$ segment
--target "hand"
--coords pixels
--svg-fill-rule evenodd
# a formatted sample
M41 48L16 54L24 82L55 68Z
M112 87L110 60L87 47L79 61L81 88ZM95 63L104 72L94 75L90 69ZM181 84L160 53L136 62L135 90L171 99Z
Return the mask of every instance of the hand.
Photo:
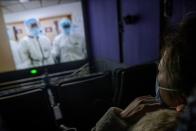
M183 112L185 109L186 105L184 104L180 104L182 105L178 105L176 108L176 111L179 112Z
M123 131L127 128L127 124L122 118L121 120L120 114L122 111L122 109L116 107L112 107L108 109L108 110L101 118L96 124L95 130L98 131Z
M154 97L150 96L142 96L137 98L128 105L120 114L122 118L129 118L136 119L140 118L146 114L148 112L152 112L156 110L161 109L161 107L160 103L158 103Z

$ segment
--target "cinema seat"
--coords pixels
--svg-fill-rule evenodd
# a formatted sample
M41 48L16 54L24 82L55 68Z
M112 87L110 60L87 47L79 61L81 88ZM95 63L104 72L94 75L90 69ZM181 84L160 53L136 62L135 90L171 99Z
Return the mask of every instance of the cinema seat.
M2 119L4 128L8 131L54 131L56 130L54 117L53 116L52 108L51 108L48 100L47 95L44 90L40 88L41 89L34 89L27 91L19 93L20 92L5 95L0 97L0 112Z
M61 82L57 88L60 103L60 107L62 111L63 116L65 125L72 127L76 127L79 131L89 131L106 111L111 105L112 107L113 92L112 81L110 72L104 72L106 73L93 74L89 76L69 81Z
M148 95L155 95L155 87L157 71L157 64L155 63L151 63L149 64L145 64L139 65L132 67L124 69L118 70L120 69L117 69L115 74L116 74L115 78L117 82L117 84L115 88L115 105L119 107L124 108L133 100L137 97L139 96Z

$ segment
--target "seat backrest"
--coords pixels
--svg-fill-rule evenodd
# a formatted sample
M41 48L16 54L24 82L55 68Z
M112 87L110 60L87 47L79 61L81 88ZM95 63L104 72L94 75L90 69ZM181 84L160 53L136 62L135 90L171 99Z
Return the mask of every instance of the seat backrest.
M2 118L4 127L9 131L55 131L55 121L53 115L52 109L50 106L46 92L42 89L33 89L31 90L19 93L12 93L11 95L7 94L6 96L1 96L0 99L0 114Z
M57 87L59 99L61 104L61 109L64 117L65 123L65 125L77 127L80 130L90 130L95 124L98 120L112 104L113 90L112 86L111 73L107 72L102 74L89 76L85 78L81 78L68 82L61 83L59 87Z
M121 74L124 70L124 68L118 68L114 70L113 73L113 80L114 94L113 100L114 106L119 106L119 98L120 100L119 95L121 83Z
M139 96L148 95L155 95L155 87L157 71L157 67L156 63L149 63L151 64L147 64L139 65L125 69L121 70L120 73L120 77L118 85L119 85L118 90L117 102L119 107L124 108L135 98Z

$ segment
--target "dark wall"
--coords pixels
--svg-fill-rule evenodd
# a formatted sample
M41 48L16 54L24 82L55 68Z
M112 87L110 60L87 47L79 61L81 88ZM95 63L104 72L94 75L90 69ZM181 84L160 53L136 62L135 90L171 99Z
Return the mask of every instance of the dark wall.
M122 16L130 15L138 15L139 19L137 23L130 25L126 25L124 22L124 35L123 39L124 43L123 42L124 56L124 64L129 65L141 64L140 63L151 61L159 57L159 32L160 27L159 23L160 11L160 5L159 0L122 0ZM119 58L119 43L118 28L118 24L117 5L116 0L88 0L88 11L90 34L91 34L90 38L91 38L92 49L95 59L107 59L114 62L119 63L120 59Z
M159 56L159 46L160 26L160 1L158 0L123 0L122 8L123 10L123 16L125 16L129 14L138 16L139 18L137 23L130 25L125 25L124 45L125 57L125 63L129 65L132 65L139 64L157 59Z
M117 18L117 11L116 7L117 7L115 0L88 0L88 13L90 33L91 42L93 55L96 59L103 58L111 60L117 62L119 61L118 38L118 30L117 25L118 27Z
M175 26L182 20L183 16L189 12L196 11L196 0L173 0L173 6L172 13L173 11L171 19L171 25L174 26Z
M192 11L196 11L196 0L184 0L185 6L184 11L185 9L185 13Z
M160 15L161 11L160 6L160 2L164 0L121 0L122 4L122 16L130 15L134 15L139 16L139 20L134 24L128 25L123 22L124 30L123 43L124 59L123 63L119 64L120 60L119 47L118 23L117 0L88 0L89 24L90 31L91 37L92 50L94 57L99 65L107 69L122 66L130 66L154 60L159 58L160 34L160 23L164 24L163 21L160 21ZM174 28L182 19L185 14L191 11L196 11L196 0L173 0L172 16L169 19L170 23Z
M173 6L172 12L172 16L170 20L172 21L170 21L172 26L174 26L180 22L182 20L184 12L183 9L184 11L183 7L184 9L183 1L185 0L173 0L173 3L172 8Z

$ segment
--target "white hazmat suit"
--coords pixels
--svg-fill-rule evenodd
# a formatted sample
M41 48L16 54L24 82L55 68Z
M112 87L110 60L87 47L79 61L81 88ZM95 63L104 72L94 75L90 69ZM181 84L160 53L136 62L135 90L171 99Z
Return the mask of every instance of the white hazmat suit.
M41 31L39 27L39 25L36 19L33 18L26 21L25 22L26 27L28 32L28 36L24 37L21 41L20 48L20 53L22 61L22 68L28 68L40 66L54 64L54 62L53 58L51 54L51 43L49 39L41 33Z
M20 69L21 67L21 59L19 55L19 45L16 41L10 40L10 44L11 48L14 61L16 69Z
M68 19L62 19L59 25L61 29L61 34L56 37L53 43L53 48L52 53L54 57L57 61L58 62L62 63L63 62L67 62L79 60L85 59L87 54L86 52L86 48L85 41L83 37L77 34L75 34L72 32L71 31L71 21Z

